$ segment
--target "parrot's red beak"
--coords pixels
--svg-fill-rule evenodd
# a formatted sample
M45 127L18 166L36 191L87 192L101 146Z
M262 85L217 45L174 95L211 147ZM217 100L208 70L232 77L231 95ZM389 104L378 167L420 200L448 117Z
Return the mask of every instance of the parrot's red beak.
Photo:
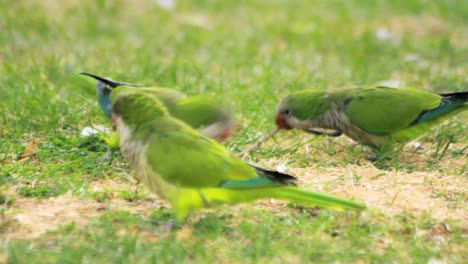
M276 123L279 128L289 130L293 128L288 124L287 123L285 119L278 113L276 115L275 121L276 119Z

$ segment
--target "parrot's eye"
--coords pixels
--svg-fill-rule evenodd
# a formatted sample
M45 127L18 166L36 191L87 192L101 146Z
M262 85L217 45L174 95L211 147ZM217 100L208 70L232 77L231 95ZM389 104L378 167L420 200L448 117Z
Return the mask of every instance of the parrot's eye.
M289 116L292 114L291 110L287 109L286 108L283 112L284 115Z

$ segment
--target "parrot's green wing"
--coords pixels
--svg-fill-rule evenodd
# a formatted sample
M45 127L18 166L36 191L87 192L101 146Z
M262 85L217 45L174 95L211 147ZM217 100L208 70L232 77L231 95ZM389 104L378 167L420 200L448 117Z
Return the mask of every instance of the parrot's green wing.
M224 122L234 118L233 117L230 110L228 104L224 104L215 98L201 95L199 96L193 96L179 101L174 109L171 113L173 116L184 121L192 127L195 128L199 128L203 126L208 124L212 124L216 122Z
M361 90L358 94L347 103L345 111L351 122L355 125L367 132L375 134L384 135L392 133L409 127L413 121L417 119L423 112L437 107L440 103L441 98L439 95L416 89L402 89L382 87Z
M187 98L187 95L175 89L158 87L147 87L143 88L139 88L141 91L146 92L155 96L163 103L166 108L168 108L169 112L172 112L179 101L183 100Z
M212 140L201 135L190 127L183 123L167 115L158 125L158 132L151 134L146 152L146 158L151 167L155 171L168 182L183 187L201 188L204 187L219 187L231 180L245 180L254 179L258 176L254 169L231 154L221 145Z

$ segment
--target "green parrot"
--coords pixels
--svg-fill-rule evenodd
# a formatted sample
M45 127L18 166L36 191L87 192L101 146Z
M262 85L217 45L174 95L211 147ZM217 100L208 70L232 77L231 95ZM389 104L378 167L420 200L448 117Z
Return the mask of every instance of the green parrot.
M159 87L142 87L138 85L110 80L99 76L83 72L81 74L89 76L97 80L96 87L96 92L98 97L98 101L106 116L110 119L111 115L110 104L110 95L112 88L122 86L141 87L140 90L156 95L166 107L169 111L171 115L185 122L194 128L198 129L205 135L219 141L223 141L229 137L235 124L235 119L231 109L224 101L210 96L202 95L193 96L189 97L185 94L175 89Z
M336 209L347 209L360 210L366 208L363 204L353 201L311 191L300 189L294 185L294 177L253 167L229 152L220 144L202 134L185 123L171 116L166 108L157 97L138 88L123 86L114 89L111 94L112 127L119 134L121 153L135 171L137 180L141 181L146 187L171 203L177 221L182 221L191 211L224 203L235 203L246 202L268 197L288 200L310 206L318 206Z
M296 92L284 97L277 108L276 123L279 128L288 129L299 129L316 133L316 128L335 130L337 135L343 133L355 140L376 150L378 156L387 153L392 150L394 143L402 143L415 138L435 124L439 123L448 117L468 108L468 92L437 94L418 89L409 88L403 89L384 87L377 87L373 88L331 89L314 89Z
M223 101L210 96L200 95L188 97L186 94L174 89L158 87L140 87L139 85L115 81L92 74L82 72L83 75L89 76L97 80L96 87L96 92L99 104L107 117L111 119L111 106L110 95L113 88L121 86L139 87L140 90L154 95L165 105L171 115L185 122L205 135L219 141L224 141L230 136L235 126L235 118L228 104ZM116 135L111 135L106 140L108 144L108 150L102 160L108 160L111 156L113 152L118 150L119 146L115 144L115 139Z

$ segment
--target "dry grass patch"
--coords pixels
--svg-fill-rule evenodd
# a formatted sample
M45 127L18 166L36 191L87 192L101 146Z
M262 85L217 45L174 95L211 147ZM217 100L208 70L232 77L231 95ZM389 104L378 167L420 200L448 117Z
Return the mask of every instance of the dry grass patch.
M409 143L396 157L394 163L403 167L389 167L383 170L375 164L365 159L367 154L363 153L355 157L349 150L351 144L357 145L345 137L333 139L327 138L309 140L311 136L291 136L285 135L280 141L282 146L267 144L264 148L286 149L299 143L304 142L293 154L286 154L278 158L271 158L267 161L259 163L270 168L275 168L282 164L288 167L287 173L294 175L299 179L299 186L344 197L354 197L358 200L363 201L371 208L379 210L390 216L407 212L419 215L425 213L441 221L448 219L457 220L464 229L468 228L468 198L465 190L468 185L468 171L465 170L468 164L466 155L451 157L447 154L441 158L436 158L428 143L422 143L423 149L416 149ZM466 149L466 144L462 142L448 145L448 151L456 151ZM336 149L331 152L330 148Z
M416 214L428 213L441 222L450 219L456 220L464 229L468 229L468 205L464 187L468 185L467 178L459 175L444 175L437 172L414 172L382 171L369 164L362 166L350 164L342 168L323 168L318 165L307 168L289 168L289 173L298 176L300 186L308 189L325 192L344 197L353 197L366 203L370 209L380 211L389 216L408 212ZM58 225L73 223L78 226L85 226L91 218L95 217L108 210L125 210L135 213L146 213L168 204L158 199L147 199L136 202L129 202L122 199L111 199L103 203L88 199L80 199L66 194L59 197L46 199L36 199L16 197L16 203L11 208L11 216L17 223L5 233L6 239L30 239L41 235L48 231L56 229ZM128 183L108 180L93 184L92 190L101 190L105 188L116 190L128 189L134 187ZM256 202L255 207L264 208L280 217L284 202L271 199ZM249 205L239 205L226 209L237 215ZM191 232L187 229L183 229L178 232L177 239L183 239ZM279 164L283 161L270 159L268 164ZM199 218L201 214L194 214L193 217ZM140 191L146 192L145 188L141 186Z
M24 240L38 237L47 232L57 229L58 226L73 223L79 227L85 226L91 219L98 216L106 211L113 210L125 210L134 213L145 213L163 206L167 206L166 202L156 199L146 199L135 202L130 202L123 199L114 198L100 202L90 199L82 199L69 195L63 195L56 197L46 199L26 198L15 195L10 192L15 198L15 203L10 208L8 212L5 216L10 223L4 233L6 240L18 239ZM92 183L90 187L93 191L112 190L111 197L115 197L119 190L133 190L134 186L127 182L116 181L112 180L107 180ZM145 188L141 187L139 192L146 192Z

